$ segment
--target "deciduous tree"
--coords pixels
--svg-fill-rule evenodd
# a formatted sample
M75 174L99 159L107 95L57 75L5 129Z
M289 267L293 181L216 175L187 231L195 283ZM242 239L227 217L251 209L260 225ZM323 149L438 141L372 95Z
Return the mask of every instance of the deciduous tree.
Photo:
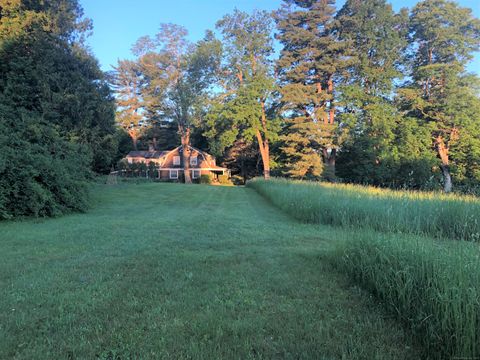
M263 174L266 179L270 178L270 142L276 138L277 128L273 106L275 87L270 57L273 53L272 34L272 19L266 11L255 11L251 14L235 10L233 14L227 15L217 22L217 28L223 36L224 58L222 76L220 80L222 91L208 118L208 130L205 135L212 141L212 146L218 151L231 146L240 139L250 143L255 138L261 156L263 167Z

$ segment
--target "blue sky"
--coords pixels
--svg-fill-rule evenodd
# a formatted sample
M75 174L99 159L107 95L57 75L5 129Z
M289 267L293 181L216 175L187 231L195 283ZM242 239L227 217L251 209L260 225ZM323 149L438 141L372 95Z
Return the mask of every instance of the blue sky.
M256 8L270 11L280 7L281 0L79 0L85 10L85 15L93 20L94 28L93 35L88 39L88 43L95 55L99 60L103 70L111 70L111 65L115 65L118 59L132 58L131 47L138 38L145 35L155 35L160 23L174 23L182 25L188 29L191 41L195 41L202 38L206 29L213 29L216 21L226 14L232 12L235 7L244 11L250 11ZM460 6L472 8L476 17L480 17L480 0L458 0ZM402 7L412 7L418 0L393 0L392 3L396 11ZM475 61L469 66L469 70L480 74L480 54L476 54ZM336 6L341 6L345 0L338 0Z

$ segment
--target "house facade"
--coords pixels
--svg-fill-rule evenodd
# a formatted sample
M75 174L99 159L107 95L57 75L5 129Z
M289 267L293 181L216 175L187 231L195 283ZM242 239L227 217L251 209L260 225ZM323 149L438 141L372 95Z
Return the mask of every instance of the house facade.
M158 170L158 178L173 181L183 179L185 168L183 161L183 147L180 146L172 150L164 151L158 151L151 149L148 151L132 151L128 153L125 159L129 164L136 163L143 163L147 164L154 163ZM217 166L215 158L209 154L205 152L190 146L190 162L187 167L193 180L198 179L203 175L210 175L214 177L218 177L218 175L229 175L229 169Z

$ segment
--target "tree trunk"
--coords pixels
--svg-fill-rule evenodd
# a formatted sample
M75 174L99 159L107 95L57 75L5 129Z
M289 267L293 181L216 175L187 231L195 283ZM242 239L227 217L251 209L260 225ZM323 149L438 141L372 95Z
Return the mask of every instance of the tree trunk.
M181 135L182 151L182 157L184 172L184 180L185 184L190 184L192 183L189 166L190 166L190 157L191 153L190 148L190 128L185 129L181 127L180 131Z
M263 171L264 177L267 181L270 177L270 173L269 154L269 146L268 141L267 139L263 140L261 134L259 130L257 130L256 133L257 140L259 144L259 148L262 160L263 166Z
M261 108L262 112L261 117L261 122L265 138L263 139L261 134L259 130L257 130L256 134L262 159L263 167L263 173L266 180L270 179L270 172L269 149L268 132L267 125L265 103L262 99L261 104Z
M335 110L334 103L334 99L333 90L334 88L332 76L331 74L328 80L328 91L331 97L330 99L329 114L329 122L330 124L334 124Z
M440 166L441 168L444 181L444 192L446 193L450 193L452 190L453 185L449 167L448 165L443 165L443 164Z
M439 157L441 161L441 165L440 165L442 172L444 183L444 192L447 193L451 192L453 187L449 164L449 148L446 144L442 136L438 135L435 139L435 146Z
M334 169L335 169L336 161L336 149L332 149L330 155L328 159L328 165Z
M130 136L131 137L134 149L136 151L138 150L137 146L138 140L138 135L136 130L132 129L128 131L128 133Z
M323 120L324 124L328 124L328 115L326 109L326 104L324 100L321 100L316 106L323 108ZM323 89L322 90L321 80L319 79L316 85L316 90L318 95L319 94L321 96Z

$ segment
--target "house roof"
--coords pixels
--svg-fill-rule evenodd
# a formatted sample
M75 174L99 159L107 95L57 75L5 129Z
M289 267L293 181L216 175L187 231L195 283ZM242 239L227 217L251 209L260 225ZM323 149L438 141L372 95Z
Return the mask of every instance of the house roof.
M160 158L176 150L182 151L183 150L183 146L179 146L171 150L161 151L130 151L127 155L127 157L146 158ZM201 154L205 157L213 158L211 155L203 151L198 149L191 146L190 147L191 149Z
M170 152L171 151L130 151L127 155L127 157L146 158L150 158L150 159L154 158L157 159L162 157Z
M180 152L183 150L183 146L179 146L174 149L165 151L130 151L126 156L132 158L153 159L157 159L164 158L171 153L177 150ZM201 169L215 171L215 170L224 171L228 169L211 164L211 160L215 158L211 155L194 147L190 146L190 149L196 151L206 160L207 167Z

